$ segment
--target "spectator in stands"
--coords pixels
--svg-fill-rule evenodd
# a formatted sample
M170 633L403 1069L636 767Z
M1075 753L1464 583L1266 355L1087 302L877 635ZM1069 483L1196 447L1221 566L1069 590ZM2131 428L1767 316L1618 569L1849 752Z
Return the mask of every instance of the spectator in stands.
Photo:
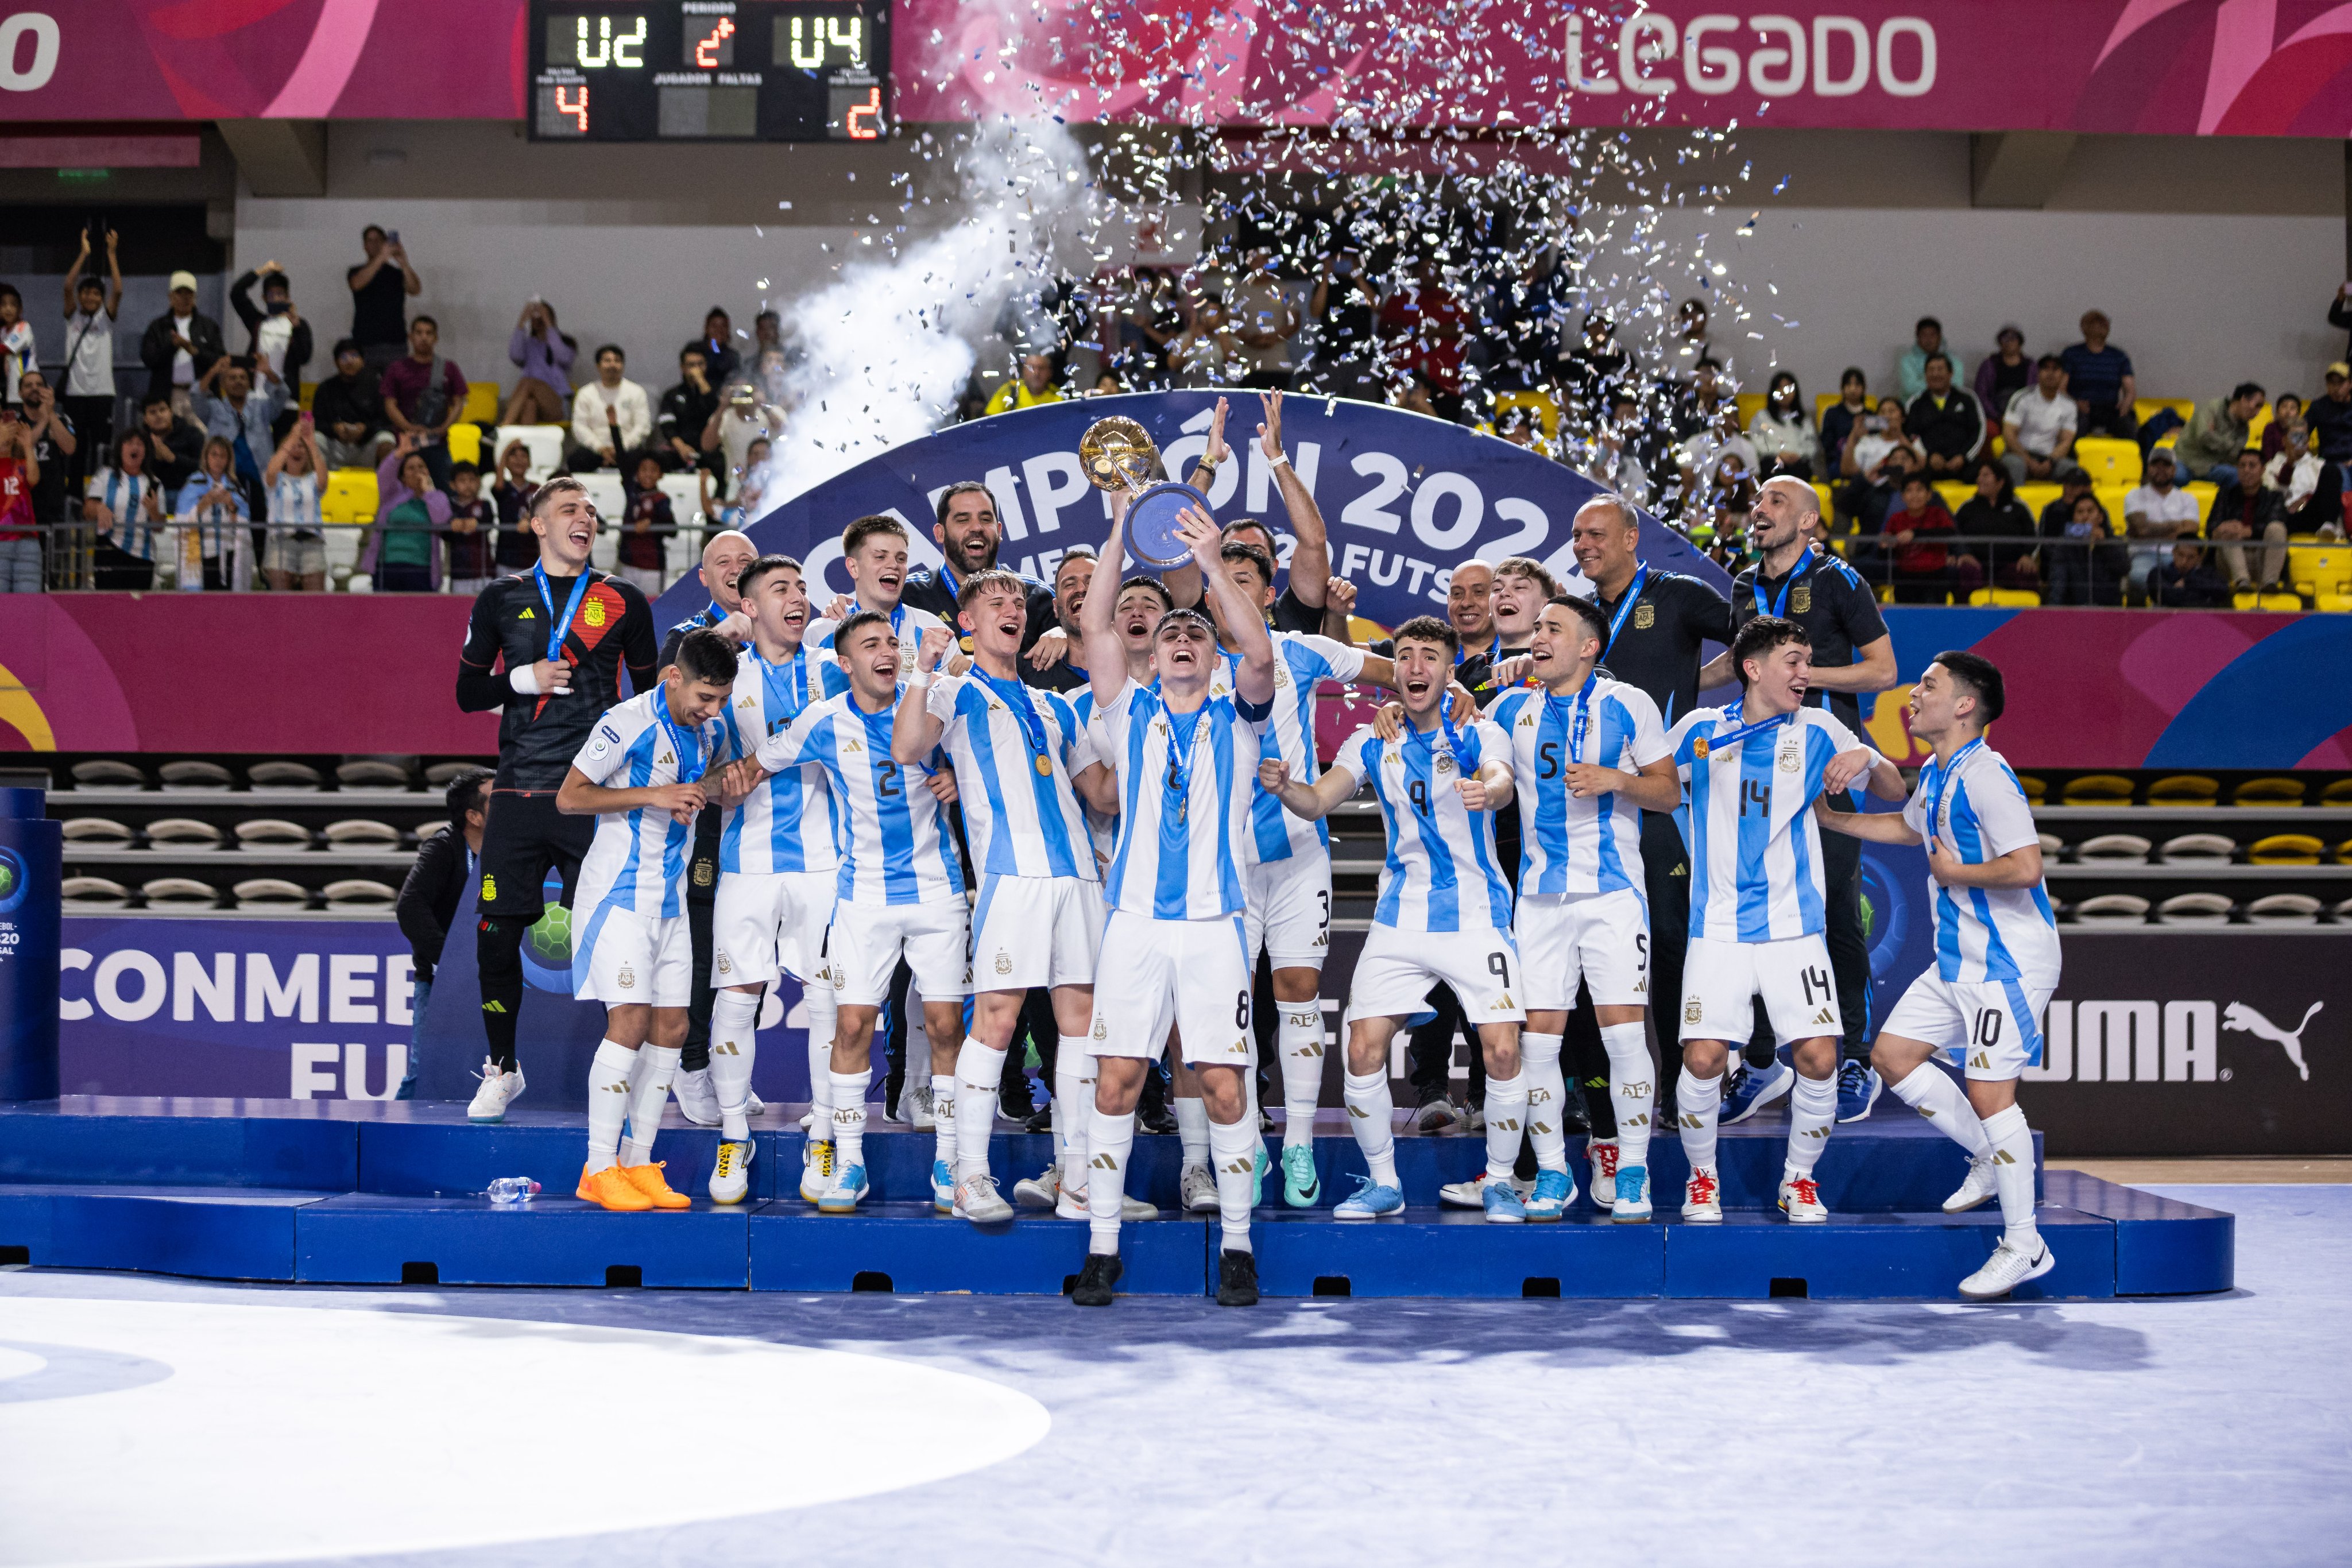
M2281 392L2273 402L2273 417L2263 428L2259 450L2265 465L2283 450L2287 430L2304 425L2306 407L2297 393Z
M1676 454L1684 517L1688 521L1711 520L1719 531L1744 531L1747 515L1752 508L1761 465L1757 446L1738 430L1737 404L1727 401L1721 404L1715 424L1683 441Z
M552 306L534 295L526 304L509 340L509 361L522 371L499 418L500 424L563 423L566 402L572 390L570 373L576 357L577 340L561 329Z
M741 530L759 518L763 510L763 497L772 444L766 437L753 439L746 449L732 501L722 501L707 469L700 478L701 510L719 528Z
M625 505L617 551L619 574L635 584L649 600L657 596L667 584L666 558L667 540L678 531L669 498L659 487L663 471L658 459L649 453L637 455L634 475L625 482Z
M2078 405L2078 434L2102 434L2128 440L2137 433L2136 378L2129 355L2108 342L2111 325L2105 313L2093 308L2080 319L2083 340L2062 351L2061 359L2067 376L2067 391Z
M166 490L167 503L199 470L205 436L205 430L175 413L167 391L151 392L142 400L140 430L147 442L146 468Z
M1784 476L1810 481L1824 470L1822 444L1812 426L1796 376L1782 371L1772 377L1765 405L1748 424L1747 434L1760 460L1759 479Z
M1980 364L1972 386L1979 407L1987 412L1989 417L2007 409L2013 397L2036 382L2038 362L2024 354L2021 329L2005 324L1997 334L1997 351Z
M1906 431L1905 408L1896 397L1881 398L1875 416L1865 415L1857 423L1857 434L1847 442L1839 472L1845 482L1839 496L1840 508L1866 533L1878 533L1888 511L1895 503L1905 474L1926 466L1926 454L1918 441Z
M481 493L481 472L477 465L460 460L453 464L448 523L446 575L449 591L471 598L501 574L495 558L499 540L498 507Z
M352 325L350 336L360 347L367 367L380 374L411 348L410 326L405 317L405 298L422 294L422 282L396 235L388 235L380 225L369 225L362 233L365 261L347 269L347 283L353 298Z
M1881 532L1890 543L1895 601L1907 604L1942 604L1952 591L1957 575L1950 548L1932 536L1954 533L1955 524L1924 474L1911 473L1904 478L1901 493L1902 506L1887 514ZM1974 566L1972 556L1960 558Z
M2264 488L2278 496L2290 535L2325 534L2332 528L2340 536L2342 469L2319 458L2309 428L2298 423L2286 430L2278 454L2263 466Z
M38 363L36 333L25 317L22 295L15 287L0 283L0 403L15 404L18 400L17 379L22 370Z
M171 274L168 311L151 321L142 337L141 358L150 374L150 392L193 389L225 350L218 322L196 309L196 281L192 272L182 270Z
M360 562L360 570L372 576L376 592L436 592L441 580L440 552L436 541L446 532L450 497L436 486L417 434L406 432L378 468L379 510Z
M227 438L213 434L204 444L198 472L181 489L173 507L175 521L195 529L202 563L202 585L205 591L224 591L249 580L249 524L252 515L246 487L234 473L234 447Z
M2044 354L2035 364L2035 383L2013 394L2002 406L2001 432L2007 449L2000 460L2013 484L2048 480L2072 463L2071 456L2080 413L2067 392L2063 362L2058 356Z
M2333 463L2352 462L2352 363L2338 361L2326 367L2324 395L2313 400L2305 414L2320 457Z
M1391 391L1392 406L1434 418L1443 418L1435 404L1433 391L1427 378L1417 373L1406 372Z
M1563 416L1577 432L1596 432L1609 421L1621 392L1637 403L1636 382L1632 358L1614 337L1613 321L1596 310L1586 317L1578 345L1564 356L1560 365L1560 386L1565 403Z
M2039 585L2034 558L2038 533L2036 519L2017 497L2006 471L2000 465L1987 464L1978 469L1975 495L1960 507L1954 519L1957 531L1966 539L2016 539L2023 542L2015 546L1995 543L1969 547L1971 554L1983 560L1986 580L2004 589L2032 590Z
M2173 448L2183 481L2202 479L2221 486L2235 481L2239 455L2246 449L2251 423L2265 404L2267 394L2260 385L2250 382L2238 384L2226 397L2217 397L2195 408Z
M573 396L571 441L565 462L572 469L631 468L633 455L650 441L653 430L651 402L645 387L625 378L625 356L618 346L607 343L595 351L596 380L582 385Z
M707 312L701 337L697 342L706 355L709 375L714 384L723 388L736 378L741 363L740 355L732 343L731 319L723 308L714 306Z
M1635 389L1621 382L1610 394L1608 415L1593 434L1591 458L1583 466L1585 475L1606 490L1620 496L1637 507L1650 504L1650 476L1633 449L1641 424Z
M263 470L276 446L274 428L278 415L289 401L286 383L264 371L262 388L256 392L251 361L243 355L216 359L192 392L192 412L209 434L231 442L236 476L248 486L249 517L267 517Z
M35 519L33 492L40 473L30 434L15 404L0 404L0 593L32 593L43 591L42 542Z
M415 436L409 447L423 456L437 485L446 485L451 462L446 442L448 430L463 413L469 386L460 368L438 356L436 319L420 313L408 325L408 353L381 369L379 386L384 415L392 429L403 437Z
M1676 395L1669 417L1674 439L1679 442L1718 424L1724 406L1737 407L1735 394L1721 373L1721 365L1710 356L1697 361L1688 385Z
M520 439L510 439L499 454L497 476L492 485L490 498L497 513L498 531L495 561L503 573L527 571L539 559L538 537L527 528L528 507L539 486L528 478L532 458L527 445Z
M81 444L73 469L77 482L100 463L113 437L116 397L113 337L122 293L118 235L111 228L106 234L108 278L82 274L90 254L89 232L84 230L79 253L62 285L62 298L67 350L60 402ZM9 398L16 402L16 377L11 375Z
M2147 598L2152 605L2186 608L2225 608L2231 602L2231 595L2207 560L2205 548L2187 538L2175 541L2168 559L2148 575Z
M289 280L280 265L273 259L239 276L230 288L230 303L249 334L247 355L290 388L299 388L302 371L311 360L313 350L312 329L292 305ZM256 306L250 295L257 281L262 293L262 304Z
M100 591L146 591L153 587L156 536L169 522L166 486L148 468L149 440L142 430L133 429L116 441L110 460L87 481L82 517L94 532L92 586Z
M1496 278L1486 297L1486 320L1478 337L1486 357L1486 384L1493 391L1529 391L1549 387L1554 381L1565 350L1564 327L1576 288L1552 246L1546 246L1516 276Z
M1063 401L1062 393L1054 382L1055 363L1053 355L1031 352L1019 358L1016 376L1002 384L990 398L985 412L992 414Z
M1669 351L1672 361L1665 369L1670 376L1686 371L1694 374L1700 361L1711 361L1721 370L1727 357L1717 352L1709 337L1709 310L1704 300L1691 297L1678 306Z
M2232 591L2275 591L2281 587L2287 558L2286 542L2290 531L2284 496L2263 484L2263 466L2259 452L2252 448L2242 448L2229 483L2218 488L2204 529L2208 538L2221 544L2218 553ZM2235 542L2257 538L2264 541L2255 567L2250 571L2246 549Z
M1971 483L1987 444L1989 433L1985 417L1972 395L1954 386L1955 367L1948 357L1938 350L1926 360L1926 390L1907 405L1906 424L1925 451L1929 476Z
M1958 357L1944 348L1941 323L1933 317L1922 317L1915 326L1915 344L1902 354L1898 361L1898 392L1907 404L1914 404L1928 388L1927 363L1932 356L1942 354L1948 363L1948 384L1960 382L1964 369Z
M1548 443L1536 410L1524 404L1516 403L1496 411L1493 422L1494 434L1510 444L1549 455Z
M2045 508L2042 519L2041 574L2045 605L2120 605L2122 583L2130 565L2120 546L2110 543L2109 518L2085 471L2069 470L2062 497Z
M709 375L708 356L699 345L688 345L679 355L679 382L662 393L655 421L656 440L666 468L683 471L702 465L707 457L699 444L701 434L720 408L718 392Z
M39 472L30 492L35 517L45 529L68 522L71 498L78 488L69 476L81 462L81 443L71 423L59 407L44 372L31 368L20 374L21 415Z
M2176 486L2176 464L2170 448L2158 447L2147 459L2143 484L2127 492L2124 504L2127 536L2137 542L2131 551L2130 580L2135 588L2143 587L2147 575L2169 558L2168 540L2200 533L2202 520L2197 498Z
M2340 285L2337 293L2327 312L2328 325L2352 332L2352 280ZM2352 340L2347 340L2347 354L2352 354Z
M1116 307L1114 368L1129 389L1154 390L1170 384L1170 348L1185 325L1174 286L1165 268L1137 268L1125 283ZM1309 314L1317 324L1315 363L1323 388L1345 395L1362 395L1350 388L1367 376L1359 350L1370 343L1372 298L1351 301L1353 296L1368 289L1362 279L1346 272L1334 281L1332 258L1327 257L1310 300Z
M1247 256L1247 270L1234 288L1230 301L1234 332L1240 342L1245 372L1242 385L1261 390L1288 390L1293 373L1291 346L1303 325L1297 309L1275 269L1273 250L1260 246Z
M1458 297L1445 283L1436 256L1425 255L1419 258L1413 281L1383 302L1380 319L1389 362L1423 378L1428 384L1430 403L1439 417L1458 423L1463 414L1462 370L1469 317Z
M1201 298L1193 306L1187 322L1170 347L1171 371L1176 384L1194 388L1224 386L1238 379L1242 359L1241 342L1232 327L1223 298L1211 293ZM1001 388L987 406L991 413L1005 407L1005 390Z
M270 527L263 554L265 576L273 591L323 591L327 570L321 524L321 489L324 463L317 440L312 414L301 413L272 455L263 475Z
M396 905L397 925L412 948L412 1038L395 1099L414 1098L432 986L448 934L473 889L489 805L489 790L494 776L489 769L473 767L452 778L444 794L448 823L446 831L421 836L416 854L404 879Z
M345 338L334 345L335 374L315 386L311 408L320 447L331 468L374 467L393 444L394 437L383 425L383 404L376 372L368 366L356 340Z
M750 452L754 444L765 444L782 434L785 420L783 409L760 401L757 389L745 382L729 388L726 403L705 428L700 444L706 453L722 453L725 461L720 494L730 493L745 478L751 466Z

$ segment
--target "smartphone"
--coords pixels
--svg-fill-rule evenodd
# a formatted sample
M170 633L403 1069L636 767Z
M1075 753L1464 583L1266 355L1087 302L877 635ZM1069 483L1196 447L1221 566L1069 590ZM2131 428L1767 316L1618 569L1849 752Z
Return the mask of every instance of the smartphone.
M291 309L290 301L283 300L272 300L268 303L268 314L273 316L284 315Z
M1884 416L1873 414L1864 416L1862 425L1867 434L1883 434L1885 428Z
M387 235L387 240L392 246L398 246L401 243L401 235L399 230L391 230Z

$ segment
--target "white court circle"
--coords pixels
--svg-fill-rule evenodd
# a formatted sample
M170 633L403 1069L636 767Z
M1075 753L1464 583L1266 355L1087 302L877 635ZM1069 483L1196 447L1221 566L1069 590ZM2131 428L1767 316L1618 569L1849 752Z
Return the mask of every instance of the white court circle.
M982 1469L1034 1446L1052 1423L1035 1399L983 1379L872 1355L636 1330L391 1312L16 1297L0 1307L0 1337L140 1357L172 1368L163 1380L88 1395L0 1405L0 1565L241 1563L471 1546L671 1525L874 1495ZM761 1435L822 1427L823 1440L778 1443ZM12 1353L0 1377L35 1374L30 1358ZM761 1411L776 1420L727 1421Z

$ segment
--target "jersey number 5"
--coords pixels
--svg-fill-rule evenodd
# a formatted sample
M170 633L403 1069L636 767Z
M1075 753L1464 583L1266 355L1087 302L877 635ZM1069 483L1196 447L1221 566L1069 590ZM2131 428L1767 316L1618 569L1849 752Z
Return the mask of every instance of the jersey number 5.
M1545 741L1538 747L1538 776L1540 779L1548 780L1559 777L1559 745L1556 741Z

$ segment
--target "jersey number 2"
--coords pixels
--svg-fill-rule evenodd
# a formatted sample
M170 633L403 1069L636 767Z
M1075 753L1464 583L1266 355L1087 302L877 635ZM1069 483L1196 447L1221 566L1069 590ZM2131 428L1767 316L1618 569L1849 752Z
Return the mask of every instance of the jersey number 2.
M895 761L886 761L876 764L876 789L877 796L885 798L897 798L900 793L898 781L899 767Z

